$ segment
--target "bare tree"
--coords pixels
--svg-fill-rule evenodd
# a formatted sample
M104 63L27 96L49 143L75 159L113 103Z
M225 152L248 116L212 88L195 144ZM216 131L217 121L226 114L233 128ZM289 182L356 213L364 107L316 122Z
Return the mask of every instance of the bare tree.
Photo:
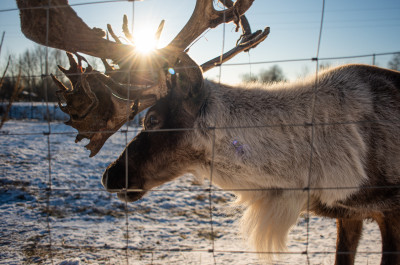
M392 57L392 58L388 63L388 68L391 69L395 70L400 71L400 53L397 54Z
M319 66L319 70L326 70L332 67L331 63L327 62L323 63L320 63Z
M46 97L50 101L56 101L57 99L55 92L56 90L56 85L52 82L47 83L48 88L46 92L44 82L47 67L48 73L54 73L58 71L58 65L64 65L68 63L67 59L62 51L57 49L49 48L37 44L32 47L27 49L22 53L18 55L11 52L8 57L11 58L8 64L8 71L5 77L4 76L3 88L0 94L2 99L10 99L14 89L19 71L21 68L21 73L20 82L24 88L23 94L18 97L19 100L34 101L43 101ZM59 77L64 83L68 83L68 80L65 76L61 75Z
M259 81L257 80L259 80L257 75L249 73L248 73L241 75L242 81L242 82L247 83L255 83Z
M18 97L22 91L23 87L20 82L21 80L21 70L20 68L19 73L13 88L12 93L8 102L7 106L4 110L2 109L1 108L2 115L0 123L0 130L4 124L8 119L8 115L13 103L17 100ZM4 78L8 67L6 67L6 70L5 70L0 82L0 89L1 89L4 83ZM9 58L9 60L8 63L10 60Z
M27 49L24 53L20 55L18 61L18 65L21 70L22 82L25 87L25 93L29 101L33 101L33 97L36 97L34 91L38 84L38 78L40 81L40 75L38 75L39 63L38 57L34 53L33 49Z
M301 68L300 72L297 75L298 78L303 78L307 77L310 73L310 70L308 66L307 65L303 65Z
M273 66L266 70L261 70L259 74L257 75L246 74L242 75L242 81L246 83L252 82L267 83L272 83L276 82L285 81L286 79L282 69L277 65L273 65Z
M283 70L277 65L273 65L272 67L267 70L264 70L260 72L259 77L261 83L270 83L282 81L286 80L285 75L284 77Z

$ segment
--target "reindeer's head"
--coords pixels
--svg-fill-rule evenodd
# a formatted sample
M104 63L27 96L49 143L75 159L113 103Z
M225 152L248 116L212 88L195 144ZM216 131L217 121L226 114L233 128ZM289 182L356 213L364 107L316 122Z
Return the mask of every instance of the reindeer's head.
M71 67L67 70L60 68L71 81L72 89L68 89L53 76L54 81L60 86L59 96L61 109L70 115L70 119L67 123L78 130L77 142L86 137L91 141L86 147L91 151L90 156L94 156L101 148L107 139L127 121L143 110L150 107L144 122L144 129L126 148L122 155L106 169L102 181L107 190L119 192L119 197L131 201L139 198L148 190L188 171L193 164L201 160L204 155L201 151L195 150L189 141L193 132L187 128L192 128L208 92L203 89L203 78L202 73L230 59L242 51L247 51L262 42L268 36L269 28L252 33L244 14L249 8L254 0L224 0L222 4L228 8L222 12L214 9L213 0L197 0L195 9L189 21L168 46L145 57L136 52L134 46L122 44L109 25L108 29L115 42L104 39L104 33L98 29L90 29L68 5L67 0L51 0L49 9L44 8L49 4L48 0L29 1L25 0L17 0L21 13L22 30L27 37L41 44L66 50L72 53L82 52L102 59L106 69L105 75L94 70L89 65L85 70L81 63L84 58L78 55L78 63L74 60L72 55L68 54ZM206 30L232 21L244 31L236 47L226 53L199 66L183 51ZM131 39L131 35L127 29L127 20L124 16L124 32L127 39ZM110 66L105 59L111 59L118 67L118 71ZM137 192L125 192L135 188ZM162 26L156 33L159 37ZM42 29L48 29L47 35Z
M128 145L120 157L107 168L103 176L102 183L109 192L118 192L118 197L123 200L132 201L139 199L144 195L145 191L164 183L187 172L201 162L204 155L201 150L193 148L192 140L193 128L194 123L201 110L202 105L208 93L203 88L203 78L201 69L185 53L181 53L178 57L176 64L165 73L167 86L169 91L167 95L156 102L148 111L144 120L144 128ZM136 189L139 191L131 191Z

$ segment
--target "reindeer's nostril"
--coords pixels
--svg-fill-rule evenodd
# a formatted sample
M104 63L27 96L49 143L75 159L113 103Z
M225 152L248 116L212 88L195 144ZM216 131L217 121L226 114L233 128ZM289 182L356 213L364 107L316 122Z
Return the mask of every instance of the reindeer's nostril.
M104 188L107 189L108 189L107 185L108 179L108 172L109 172L107 168L106 170L103 174L102 179L102 181L101 181Z
M107 191L112 193L117 192L122 189L126 186L125 182L125 178L120 177L122 173L121 174L120 169L122 167L117 167L113 166L115 167L108 167L103 174L101 182L104 187Z

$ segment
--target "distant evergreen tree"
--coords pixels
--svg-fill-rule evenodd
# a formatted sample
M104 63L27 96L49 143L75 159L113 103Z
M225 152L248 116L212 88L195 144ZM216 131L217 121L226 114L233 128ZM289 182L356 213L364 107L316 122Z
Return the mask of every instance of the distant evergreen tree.
M257 75L246 74L242 75L242 81L246 83L256 82L265 83L271 83L276 82L283 81L287 80L281 68L277 65L273 65L273 66L266 70L261 70L259 74Z
M259 75L259 81L263 83L270 83L282 81L285 81L286 79L281 68L277 65L273 65L272 67L267 70L262 70Z
M258 77L256 75L250 74L247 73L247 74L242 75L242 80L245 84L246 83L258 82Z
M400 71L400 54L395 54L397 55L394 55L392 59L388 62L388 68L395 70Z

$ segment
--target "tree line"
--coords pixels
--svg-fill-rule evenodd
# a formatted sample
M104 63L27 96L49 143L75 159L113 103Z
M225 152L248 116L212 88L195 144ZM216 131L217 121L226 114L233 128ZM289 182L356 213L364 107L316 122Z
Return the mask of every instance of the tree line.
M43 46L36 44L19 55L9 54L7 61L2 63L0 74L3 73L3 77L2 84L0 88L0 100L3 102L12 98L17 82L20 87L18 89L19 92L17 100L22 101L40 102L46 100L51 101L57 101L56 92L57 88L54 83L49 77L44 75L47 73L59 74L59 79L63 81L67 82L66 77L61 74L57 67L59 65L66 67L69 65L67 57L63 51L51 48L47 49ZM242 82L247 83L253 82L264 83L270 83L283 81L287 80L282 68L277 65L274 65L269 68L262 70L257 74L246 74L242 75ZM400 70L400 54L395 54L389 62L387 67L396 70ZM94 68L99 70L103 69L103 65L98 58L88 57L88 61ZM8 63L8 67L4 76L4 71ZM48 61L47 68L46 67L46 61ZM321 65L321 67L326 67L326 65ZM45 84L47 81L47 87Z
M251 74L247 73L242 75L242 82L247 83L271 83L283 81L287 81L287 79L282 69L282 68L277 65L274 65L267 69L263 69L257 74ZM400 71L400 53L398 53L394 55L388 63L387 68L395 70ZM327 68L331 67L330 66L329 64L322 64L319 66L320 70Z
M56 73L57 64L64 65L66 64L65 55L60 50L52 49L48 49L48 55L46 55L46 49L44 46L36 45L35 46L18 55L12 54L8 54L7 59L8 68L4 78L0 95L1 100L10 99L13 93L17 80L20 79L20 86L23 88L21 93L17 96L19 100L28 101L43 101L46 97L45 85L44 82L47 82L47 97L49 101L56 101L55 86L44 77L46 70L46 57L48 57L49 64L48 65L48 72Z
M0 89L0 98L1 102L11 99L14 90L18 80L21 91L18 96L18 101L24 101L39 102L47 100L51 102L57 101L56 91L57 87L47 74L54 73L62 82L67 82L66 78L58 69L57 64L67 68L69 65L68 59L65 52L57 49L47 48L41 45L35 44L33 47L26 50L22 53L17 55L12 53L6 56L6 60L2 62L0 74L4 74L2 85ZM88 60L93 67L98 69L102 67L101 60L91 57ZM48 61L47 67L46 65L46 61Z

